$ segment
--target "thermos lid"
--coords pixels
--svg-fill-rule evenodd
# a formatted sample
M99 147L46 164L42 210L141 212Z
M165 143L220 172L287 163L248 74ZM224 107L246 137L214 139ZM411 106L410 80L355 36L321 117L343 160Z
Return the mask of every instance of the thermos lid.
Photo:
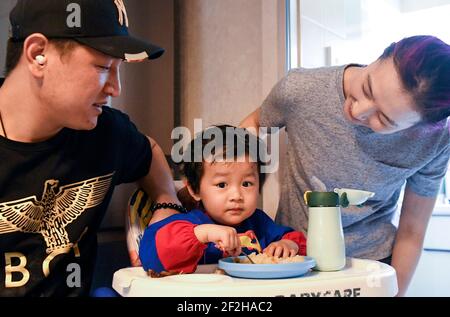
M331 192L307 192L305 195L307 205L310 207L339 207L340 205L339 196L337 193Z

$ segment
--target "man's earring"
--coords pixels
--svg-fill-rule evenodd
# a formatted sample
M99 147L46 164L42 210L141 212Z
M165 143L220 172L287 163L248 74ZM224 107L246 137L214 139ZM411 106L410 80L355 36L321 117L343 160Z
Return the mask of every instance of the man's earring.
M35 58L35 59L39 65L43 66L46 62L46 57L42 55L37 55Z

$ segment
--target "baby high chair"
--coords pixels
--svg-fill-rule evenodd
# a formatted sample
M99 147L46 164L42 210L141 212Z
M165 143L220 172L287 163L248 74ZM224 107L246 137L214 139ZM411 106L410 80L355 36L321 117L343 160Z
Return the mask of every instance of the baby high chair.
M219 297L296 296L366 296L375 297L395 296L398 290L395 270L386 264L375 261L348 258L346 267L343 271L331 272L312 272L311 274L287 279L257 279L235 278L227 275L213 274L216 270L216 265L200 265L196 276L178 275L152 280L140 266L139 251L139 244L152 215L149 210L151 205L150 197L143 191L139 189L134 192L129 201L126 223L127 244L131 263L134 267L122 269L114 273L113 284L114 291L110 288L97 289L93 296L102 297L123 296L127 297L142 296L174 296L205 297L212 296ZM183 186L181 182L177 185L178 189Z
M132 266L142 266L139 257L139 245L145 230L149 223L152 216L150 209L152 202L148 194L141 189L137 189L130 198L128 205L128 209L126 214L125 223L127 245L130 261ZM177 192L184 187L184 183L181 181L175 181L175 187Z

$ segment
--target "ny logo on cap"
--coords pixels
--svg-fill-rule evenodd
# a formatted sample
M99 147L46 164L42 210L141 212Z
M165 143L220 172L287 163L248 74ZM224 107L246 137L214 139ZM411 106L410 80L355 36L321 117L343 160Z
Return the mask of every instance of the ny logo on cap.
M127 13L123 0L114 0L115 5L116 5L118 10L119 22L122 27L125 19L125 24L127 28L129 26Z

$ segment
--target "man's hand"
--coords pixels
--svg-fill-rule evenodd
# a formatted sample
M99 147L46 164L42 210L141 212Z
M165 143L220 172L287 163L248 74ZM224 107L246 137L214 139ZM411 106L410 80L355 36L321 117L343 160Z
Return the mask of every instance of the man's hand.
M237 233L235 228L227 226L208 224L196 226L194 232L200 242L205 243L211 242L215 243L218 248L228 253L232 256L236 256L240 255L242 251L241 248L240 240Z
M285 258L290 257L296 256L299 250L299 249L297 244L290 240L285 239L274 242L272 242L268 247L263 250L263 252L270 256L281 257Z

